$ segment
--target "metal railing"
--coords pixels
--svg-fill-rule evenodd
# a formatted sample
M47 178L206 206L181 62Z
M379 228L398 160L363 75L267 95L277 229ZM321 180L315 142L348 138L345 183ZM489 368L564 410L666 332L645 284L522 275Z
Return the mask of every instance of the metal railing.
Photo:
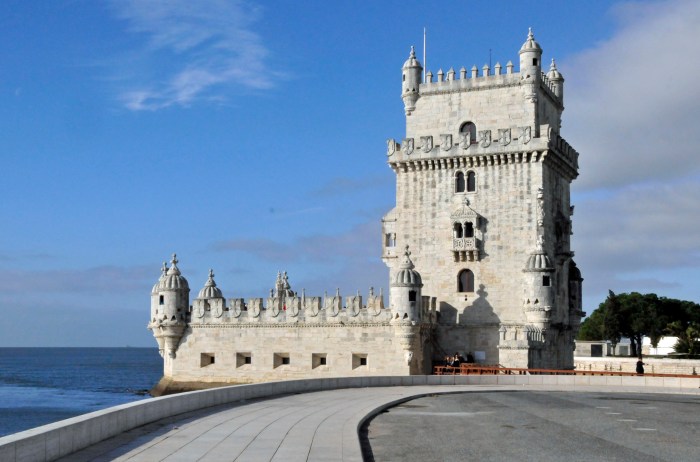
M498 365L487 365L466 363L455 366L442 365L433 367L433 375L566 375L611 376L640 376L682 378L700 378L700 375L648 373L641 374L634 372L610 371L578 370L535 369L529 368L509 368Z

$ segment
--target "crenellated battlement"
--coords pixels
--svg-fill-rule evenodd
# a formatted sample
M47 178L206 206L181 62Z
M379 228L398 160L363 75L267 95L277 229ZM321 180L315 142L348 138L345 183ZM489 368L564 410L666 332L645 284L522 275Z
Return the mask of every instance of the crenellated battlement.
M419 84L419 95L424 96L436 94L475 91L520 86L527 80L530 80L531 76L514 71L514 64L509 60L504 68L498 61L492 70L488 64L484 64L481 70L474 64L469 71L463 66L458 73L451 67L446 74L441 67L436 75L427 70L425 77L425 81ZM559 106L563 106L563 101L561 97L560 79L551 79L545 72L539 71L537 86Z
M514 72L514 64L509 60L505 67L505 74L500 63L496 63L492 71L488 64L483 65L480 74L478 66L474 65L468 73L466 67L461 67L458 75L452 67L445 74L441 68L435 75L429 69L426 73L425 82L421 83L420 88L420 94L428 94L437 92L454 91L468 91L473 89L493 86L512 85L519 85L520 77L519 73ZM435 76L436 80L432 80Z
M357 323L363 324L388 322L392 319L390 311L385 308L383 293L375 294L371 287L365 303L359 291L354 295L342 297L337 289L335 295L307 296L304 289L301 295L296 294L258 298L229 298L228 303L221 306L206 300L195 299L187 320L190 325L213 324L269 324L292 323L296 324L311 323L334 323L338 324Z

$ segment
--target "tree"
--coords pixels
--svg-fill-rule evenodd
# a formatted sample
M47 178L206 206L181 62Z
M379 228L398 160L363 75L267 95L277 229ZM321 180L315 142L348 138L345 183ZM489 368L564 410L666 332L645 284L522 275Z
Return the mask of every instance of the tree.
M618 297L614 294L612 290L609 290L608 296L605 302L601 306L603 309L603 338L610 341L612 344L614 353L617 345L621 339L621 334L620 334L622 322L621 304Z
M598 309L594 310L582 323L577 336L577 340L586 341L596 341L605 339L605 336L603 332L604 320L604 309L602 308L604 304L601 304Z
M700 354L700 305L692 302L669 299L663 301L667 304L669 312L673 312L673 320L665 326L664 333L679 338L674 346L674 350L679 353Z
M700 305L689 301L659 297L655 294L641 294L636 292L619 294L609 291L608 297L582 324L578 337L579 340L609 340L615 346L622 337L629 337L631 344L630 355L635 356L641 354L642 339L645 335L650 338L652 344L655 348L663 335L672 335L679 338L675 351L700 355Z

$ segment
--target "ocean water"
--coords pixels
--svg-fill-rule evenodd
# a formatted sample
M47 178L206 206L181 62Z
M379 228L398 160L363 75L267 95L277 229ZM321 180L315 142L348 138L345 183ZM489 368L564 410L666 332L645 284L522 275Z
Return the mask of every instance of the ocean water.
M155 348L0 348L0 436L6 435L82 414L150 397L147 392L162 376L162 359Z

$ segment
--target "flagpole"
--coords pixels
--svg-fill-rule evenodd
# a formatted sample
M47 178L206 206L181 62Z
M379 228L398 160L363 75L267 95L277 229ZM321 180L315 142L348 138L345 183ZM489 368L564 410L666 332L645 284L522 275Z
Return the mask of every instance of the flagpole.
M424 26L423 49L423 81L425 84L427 64L426 55L426 29Z

